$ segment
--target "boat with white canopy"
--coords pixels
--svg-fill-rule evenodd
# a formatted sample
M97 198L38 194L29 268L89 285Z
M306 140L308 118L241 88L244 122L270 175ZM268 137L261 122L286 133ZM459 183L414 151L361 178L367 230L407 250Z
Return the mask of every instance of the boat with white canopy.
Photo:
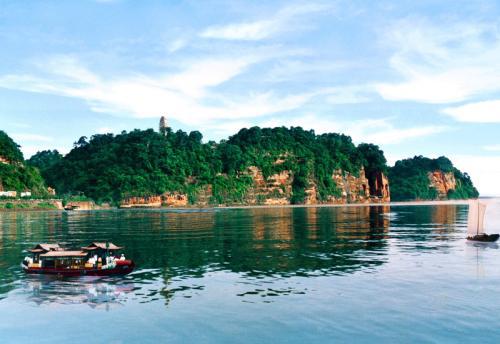
M484 232L484 221L486 210L487 204L479 201L480 200L476 200L469 203L468 219L467 240L473 241L488 242L493 242L499 239L500 234L488 234Z
M69 250L65 249L58 244L50 244L42 243L29 250L32 256L27 256L22 262L21 266L26 273L39 274L54 274L64 276L83 276L81 275L96 276L125 275L133 271L135 265L133 261L125 258L124 253L117 257L116 252L123 248L118 246L106 241L107 242L92 242L90 245L76 249Z

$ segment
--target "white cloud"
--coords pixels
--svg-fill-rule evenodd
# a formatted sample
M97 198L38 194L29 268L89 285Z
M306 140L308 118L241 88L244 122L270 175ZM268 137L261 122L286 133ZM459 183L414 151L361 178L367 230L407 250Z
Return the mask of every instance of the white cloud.
M306 4L289 6L282 9L269 19L258 20L251 22L244 22L225 25L218 25L209 27L199 34L204 38L252 41L261 40L290 29L290 22L297 17L303 15L313 13L324 12L333 7L320 4L312 4Z
M499 151L500 153L500 144L496 144L492 145L489 145L483 146L483 149L487 151Z
M15 141L30 141L39 142L37 141L45 142L49 142L53 141L53 138L51 137L46 136L42 135L27 133L12 133L11 135Z
M240 129L257 125L261 127L293 126L296 127L300 126L306 130L313 129L318 134L334 132L350 135L355 143L368 142L383 145L399 144L404 141L412 140L425 137L445 131L450 129L448 127L440 126L422 126L403 128L397 128L394 124L394 118L369 119L369 118L352 121L341 120L335 117L327 118L311 114L303 116L284 119L277 118L247 121L243 120L226 122L222 123L216 122L208 126L219 138L234 134Z
M331 94L326 97L327 103L332 104L354 104L368 102L373 99L373 87L370 85L353 85L349 86L330 88Z
M462 122L489 123L500 123L500 100L489 100L491 101L486 101L471 103L456 107L450 107L442 110L442 112L452 117L456 120Z
M168 44L167 48L168 52L173 53L178 51L185 47L187 45L187 41L184 39L177 39Z
M465 155L451 155L449 157L455 166L462 171L469 174L474 184L482 196L500 196L500 183L497 182L500 175L500 156L487 156Z
M217 86L231 79L240 74L251 65L261 60L257 57L247 56L249 57L209 59L198 61L189 65L183 72L163 78L156 85L160 87L164 86L181 92L187 95L195 98L199 98L205 95L205 92L208 87Z
M114 129L112 129L108 127L101 127L97 129L97 133L100 134L106 134L115 132L112 130Z
M364 135L362 137L364 142L373 142L379 144L397 144L409 140L417 138L424 137L431 135L437 134L442 132L448 130L448 128L444 126L424 126L408 128L396 128L391 125L387 128L379 131L375 133Z
M390 64L396 73L402 77L404 81L379 83L376 88L383 98L390 100L409 100L428 103L444 103L461 101L486 93L500 90L500 41L496 26L478 23L466 24L461 23L457 24L443 22L436 25L424 20L406 20L399 23L384 33L384 41L396 49L390 60Z
M316 96L328 93L329 89L286 95L278 95L273 92L253 93L236 95L221 93L213 94L212 88L225 83L246 71L253 65L275 55L266 53L259 55L249 55L199 60L185 65L180 72L152 77L138 74L111 78L99 75L82 65L76 58L59 56L39 66L52 66L48 70L42 69L35 74L7 75L0 78L0 87L32 92L52 94L81 99L88 103L92 111L131 116L141 118L155 117L163 113L168 113L170 118L187 124L208 122L213 119L232 119L263 116L299 108Z
M21 149L23 153L25 159L29 159L32 156L38 152L46 150L52 150L57 149L59 153L60 153L64 155L66 154L71 150L67 147L61 147L55 148L53 144L47 144L43 143L45 144L33 145L21 145Z
M285 60L281 59L264 75L262 76L263 80L271 82L277 82L292 81L297 82L297 77L301 80L316 76L324 77L327 72L329 76L339 72L343 72L349 69L354 69L360 66L350 61L344 61L318 60L309 54L305 53L302 59Z

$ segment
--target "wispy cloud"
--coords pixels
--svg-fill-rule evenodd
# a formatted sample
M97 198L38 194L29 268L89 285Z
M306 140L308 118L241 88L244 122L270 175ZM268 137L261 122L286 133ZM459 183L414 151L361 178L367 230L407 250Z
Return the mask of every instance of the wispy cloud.
M99 127L101 128L97 128L96 132L99 134L105 134L112 133L115 131L112 128L108 127Z
M291 5L280 10L274 15L266 19L221 25L217 25L209 27L199 34L201 37L206 38L232 40L254 41L261 40L291 29L290 23L297 17L312 13L325 12L332 9L331 5L308 3L310 4Z
M86 101L93 111L127 115L140 118L155 117L162 113L168 113L170 117L183 123L190 123L194 121L201 123L214 119L235 119L245 117L256 117L299 108L316 96L329 93L327 89L284 95L279 95L271 91L241 94L212 93L213 88L221 85L241 74L253 65L271 57L269 54L217 58L201 59L185 65L179 72L160 75L153 77L140 74L107 78L96 73L87 68L76 57L60 56L48 60L43 65L51 68L42 69L36 74L13 74L0 77L0 87L32 92L52 94L76 98Z
M442 23L436 25L426 20L409 19L399 22L384 33L384 41L396 50L390 60L390 64L393 69L404 81L386 82L377 84L377 90L386 100L409 100L428 103L444 103L461 101L486 93L500 90L500 40L496 25L491 25L480 23Z
M496 144L492 145L489 145L483 146L483 149L487 151L496 151L500 152L500 144Z
M187 44L188 43L186 39L178 38L169 43L167 49L170 53L173 53L178 51L185 47Z
M333 117L329 118L312 114L303 116L289 118L285 121L279 118L265 119L248 121L242 120L220 123L217 122L208 126L212 131L217 133L218 138L225 137L234 133L241 128L257 125L263 127L290 126L301 127L307 130L312 129L318 134L331 132L344 133L351 136L356 143L367 142L384 145L388 145L397 144L437 134L451 129L445 126L427 126L401 127L395 126L396 119L390 117L386 118L374 119L369 118L352 121L348 121Z
M54 141L52 137L37 134L25 133L12 133L11 136L17 141L41 142L49 142Z
M493 100L489 101L476 102L467 104L461 106L445 108L442 112L450 116L456 120L462 122L487 123L500 123L500 100Z

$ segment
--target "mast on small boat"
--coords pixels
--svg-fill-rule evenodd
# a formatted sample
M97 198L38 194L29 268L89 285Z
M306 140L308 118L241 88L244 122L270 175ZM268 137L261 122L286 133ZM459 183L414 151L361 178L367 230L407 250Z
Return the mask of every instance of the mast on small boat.
M499 234L493 234L489 235L484 232L484 218L486 211L487 205L477 200L469 203L468 221L467 238L468 240L481 241L485 241L490 242L495 241L499 238Z

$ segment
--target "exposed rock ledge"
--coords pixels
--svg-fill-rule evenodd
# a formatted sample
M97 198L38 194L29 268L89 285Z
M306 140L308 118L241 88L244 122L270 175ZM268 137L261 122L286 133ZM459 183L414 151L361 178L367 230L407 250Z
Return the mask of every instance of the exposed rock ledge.
M434 188L437 190L439 199L446 199L450 190L456 190L456 180L453 172L444 172L439 170L435 170L437 171L428 172L428 176L430 184L429 186Z

